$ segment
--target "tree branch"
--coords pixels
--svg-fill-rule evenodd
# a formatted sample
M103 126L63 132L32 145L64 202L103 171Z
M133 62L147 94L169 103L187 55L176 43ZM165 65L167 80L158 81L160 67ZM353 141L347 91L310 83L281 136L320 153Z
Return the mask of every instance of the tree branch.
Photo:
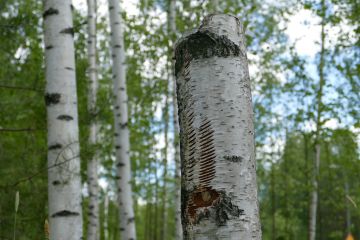
M6 128L0 128L0 132L17 132L32 131L43 131L46 129L41 129L25 128L16 129Z
M32 91L39 92L43 92L43 90L41 89L32 88L28 87L24 87L12 86L4 85L0 85L0 88L11 89L21 90Z

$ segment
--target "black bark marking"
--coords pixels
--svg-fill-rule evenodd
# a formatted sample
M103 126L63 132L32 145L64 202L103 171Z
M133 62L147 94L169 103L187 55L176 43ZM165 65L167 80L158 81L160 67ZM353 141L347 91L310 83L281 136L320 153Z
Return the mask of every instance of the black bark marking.
M244 215L244 210L235 205L231 202L231 198L225 195L224 191L220 196L219 202L214 206L214 207L216 211L216 215L215 219L218 226L222 226L226 225L226 222L232 217L240 217L240 215Z
M109 6L109 10L113 10L114 8L114 6Z
M128 125L128 124L126 121L125 123L119 124L119 125L121 129L125 129Z
M53 45L49 45L44 48L47 50L54 48L53 47Z
M242 52L239 46L224 35L218 35L211 32L207 30L202 30L200 26L198 31L187 36L175 46L175 76L180 72L182 68L188 68L189 62L193 59L209 58L213 56L223 57L236 56L245 56L245 53Z
M51 15L55 15L59 14L59 11L58 10L53 8L49 8L48 10L44 11L43 16L44 19L49 16Z
M77 212L74 212L66 210L62 210L62 211L57 212L51 215L53 216L50 216L54 218L57 217L72 217L81 215Z
M116 166L119 167L124 167L126 165L123 163L117 163Z
M56 186L61 184L61 182L57 180L53 181L52 184Z
M56 104L60 102L61 95L58 93L46 93L45 96L45 102L46 106L48 106Z
M73 117L68 115L60 115L56 118L59 120L69 121L73 120Z
M48 151L49 150L61 149L62 147L62 145L58 143L51 145L48 147Z
M74 29L71 27L67 28L66 28L60 31L60 33L65 34L72 34L70 35L74 36Z
M65 67L65 69L72 71L74 71L74 68L70 67Z
M128 222L127 220L128 224L134 222L135 218L133 216L132 218L128 218Z
M121 45L115 45L114 48L121 48Z
M231 162L242 162L243 160L244 159L240 156L230 155L232 156L224 156L224 159Z
M122 147L118 145L115 146L116 149L120 149Z

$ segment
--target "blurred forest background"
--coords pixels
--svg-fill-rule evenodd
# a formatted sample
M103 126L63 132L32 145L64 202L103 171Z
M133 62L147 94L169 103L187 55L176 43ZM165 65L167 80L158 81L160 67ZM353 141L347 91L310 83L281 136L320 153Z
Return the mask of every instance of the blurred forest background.
M238 16L245 26L255 117L258 188L263 239L307 239L315 146L319 145L321 150L318 183L317 240L343 239L349 231L360 240L360 163L359 159L360 101L360 41L360 3L356 0L290 1L256 0L221 0L217 10ZM127 80L133 192L138 239L175 239L174 180L174 141L173 108L167 99L174 41L184 32L198 25L203 17L215 10L207 0L184 0L176 2L176 36L169 35L167 16L169 0L123 0L122 6L125 29L125 43L127 58ZM45 239L44 222L47 217L47 160L44 62L42 0L0 0L0 240L12 239L14 228L14 206L16 190L21 194L17 216L16 239ZM84 210L87 205L86 164L96 150L99 154L100 194L100 239L120 240L115 190L111 66L107 1L98 0L97 38L99 87L98 96L99 144L92 146L88 145L89 113L87 109L88 67L86 47L86 1L73 0L79 116ZM162 218L164 210L168 214L166 219Z

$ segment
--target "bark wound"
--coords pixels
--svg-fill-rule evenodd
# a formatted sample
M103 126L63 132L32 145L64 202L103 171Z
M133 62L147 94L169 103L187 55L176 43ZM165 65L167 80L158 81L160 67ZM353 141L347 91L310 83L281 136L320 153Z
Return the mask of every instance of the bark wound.
M198 224L203 220L207 219L211 219L215 222L217 226L224 226L228 220L235 217L237 218L244 214L244 210L233 204L230 197L228 197L224 191L217 191L209 187L201 187L191 192L188 196L186 212L187 221L193 225Z
M60 102L61 95L58 93L46 93L45 96L45 102L46 106L48 106L56 104Z
M215 150L213 142L214 141L213 134L214 132L211 126L211 121L207 120L203 120L197 132L192 126L194 119L194 111L187 112L188 123L187 130L189 157L185 167L188 171L187 177L187 181L193 181L194 176L195 166L199 166L200 171L197 177L199 181L199 185L195 187L195 190L190 193L186 202L186 211L189 222L193 224L199 223L201 220L209 217L209 209L218 201L220 194L209 186L211 181L215 176ZM197 162L195 156L196 149L199 149L200 153L199 159Z

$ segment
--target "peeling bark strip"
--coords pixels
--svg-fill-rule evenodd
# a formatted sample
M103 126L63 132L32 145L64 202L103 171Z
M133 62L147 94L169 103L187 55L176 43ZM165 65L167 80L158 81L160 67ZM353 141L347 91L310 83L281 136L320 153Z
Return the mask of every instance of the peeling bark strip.
M244 34L239 20L231 15L221 14L214 14L205 18L201 26L195 31L182 37L175 46L177 92L180 128L181 162L182 179L181 196L182 219L184 239L236 239L261 240L261 231L258 211L254 145L253 124L253 117L248 69L244 41Z

